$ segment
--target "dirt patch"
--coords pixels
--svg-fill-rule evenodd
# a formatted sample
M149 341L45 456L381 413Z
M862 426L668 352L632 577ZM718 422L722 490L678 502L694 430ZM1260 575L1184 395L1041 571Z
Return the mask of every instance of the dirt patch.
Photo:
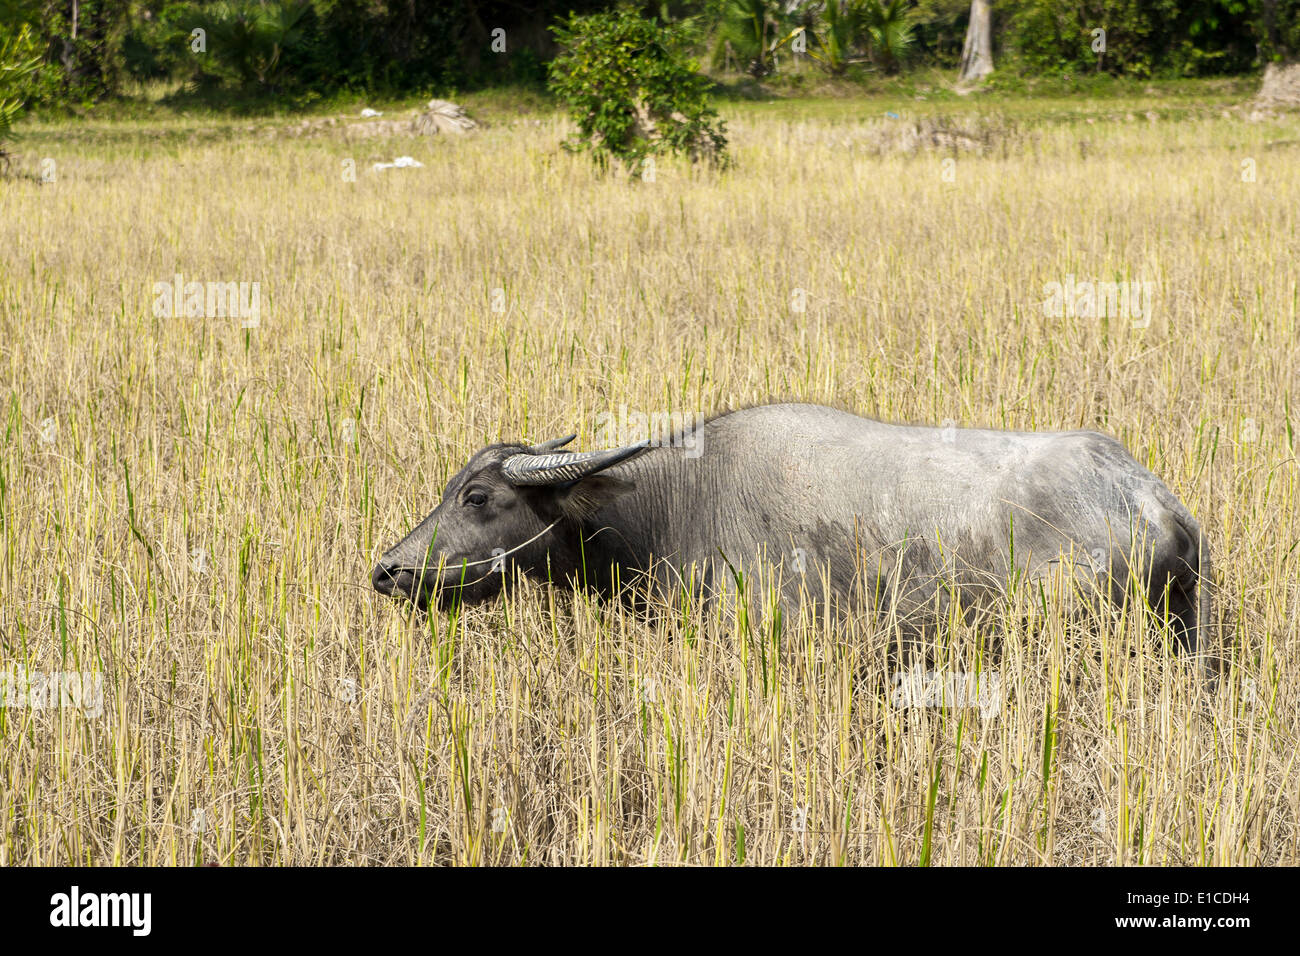
M937 116L910 120L888 119L872 127L864 138L863 145L865 149L878 155L894 153L912 154L922 151L939 151L987 154L1006 147L1019 139L1019 132L1013 125L1004 121L975 117L959 119Z
M326 117L302 120L299 124L267 130L267 136L294 137L317 135L333 132L341 133L346 139L362 139L401 136L463 135L479 128L479 123L469 117L461 106L449 101L435 99L430 101L425 108L404 119L384 119L378 118L356 121L349 117Z

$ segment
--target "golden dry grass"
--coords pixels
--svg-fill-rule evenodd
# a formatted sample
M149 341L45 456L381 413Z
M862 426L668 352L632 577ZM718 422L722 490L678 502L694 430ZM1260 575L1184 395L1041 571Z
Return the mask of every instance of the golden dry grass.
M1126 122L1124 105L1091 121L961 115L995 130L988 155L960 154L946 183L939 153L880 154L883 104L848 101L803 120L759 103L730 111L737 167L722 177L661 162L653 184L597 178L584 160L556 150L565 126L553 117L499 124L462 140L373 142L255 136L236 122L197 134L183 121L30 128L20 169L54 158L57 181L0 180L0 668L103 672L104 714L12 706L0 712L0 864L690 863L1297 864L1300 817L1300 607L1294 402L1300 369L1297 278L1300 175L1293 128L1209 115ZM412 616L367 588L373 559L435 504L444 481L483 443L579 431L585 446L601 411L710 411L783 398L826 402L885 419L1034 429L1097 428L1115 434L1186 502L1210 535L1217 573L1216 619L1232 663L1209 694L1143 616L1119 615L1098 630L1072 628L1056 606L1027 599L1006 612L1004 656L980 659L980 635L954 625L940 650L953 669L996 669L1005 692L994 712L893 706L879 627L751 629L708 615L654 624L567 592L535 587L457 618ZM1069 276L1153 281L1158 304L1151 324L1043 315L1043 284ZM152 286L173 277L261 283L263 312L255 330L223 318L154 318ZM425 168L370 174L370 162L413 154Z

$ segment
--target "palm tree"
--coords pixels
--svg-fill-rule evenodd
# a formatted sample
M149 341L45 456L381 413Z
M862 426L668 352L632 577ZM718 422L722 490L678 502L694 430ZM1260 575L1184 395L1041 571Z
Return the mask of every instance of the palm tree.
M18 119L25 106L25 99L21 89L23 81L39 67L42 58L35 54L36 44L29 24L24 23L21 28L0 38L0 163L7 170L10 161L5 146L6 140L10 139L12 123Z
M761 78L772 71L768 55L773 38L776 34L779 8L775 0L730 0L724 7L722 25L718 35L718 50L727 44L748 61L746 71L756 78ZM719 57L715 51L715 62Z
M817 37L818 52L809 51L810 55L819 60L832 76L841 76L851 62L855 62L852 53L859 34L859 9L849 0L828 0L821 16L825 27Z
M873 60L878 68L887 73L897 73L904 58L914 42L914 19L904 0L859 0L858 15Z
M728 0L724 7L713 55L714 64L723 62L724 53L736 52L748 62L747 71L756 78L766 76L775 69L775 53L791 42L810 25L812 18L809 12L807 0Z
M246 88L273 86L280 74L281 58L285 50L297 43L300 37L299 25L311 8L310 0L282 0L269 4L253 3L248 0L225 1L204 8L201 22L207 31L210 45L221 64Z

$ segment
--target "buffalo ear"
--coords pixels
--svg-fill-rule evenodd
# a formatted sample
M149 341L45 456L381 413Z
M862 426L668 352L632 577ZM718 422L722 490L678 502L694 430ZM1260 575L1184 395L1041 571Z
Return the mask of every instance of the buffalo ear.
M561 491L558 502L561 511L564 516L575 523L581 523L589 519L603 507L635 487L634 483L606 475L597 474L569 485Z

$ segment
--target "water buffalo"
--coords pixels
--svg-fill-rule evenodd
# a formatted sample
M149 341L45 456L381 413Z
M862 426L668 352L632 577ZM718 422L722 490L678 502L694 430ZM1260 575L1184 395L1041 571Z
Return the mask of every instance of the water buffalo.
M1007 592L1009 582L1031 582L1055 576L1084 586L1096 600L1122 601L1135 584L1169 621L1183 647L1199 652L1209 617L1209 553L1198 524L1164 484L1134 460L1116 439L1092 431L1026 432L904 426L873 421L831 407L778 403L712 417L691 436L586 453L560 451L575 435L533 446L509 443L484 447L449 481L440 504L375 566L371 582L381 593L408 597L423 608L436 593L440 604L489 600L518 572L538 580L571 581L607 595L635 593L669 601L687 581L703 592L729 581L736 567L779 568L779 593L794 602L801 596L870 601L874 610L895 609L904 618L941 612L957 594L965 609Z

